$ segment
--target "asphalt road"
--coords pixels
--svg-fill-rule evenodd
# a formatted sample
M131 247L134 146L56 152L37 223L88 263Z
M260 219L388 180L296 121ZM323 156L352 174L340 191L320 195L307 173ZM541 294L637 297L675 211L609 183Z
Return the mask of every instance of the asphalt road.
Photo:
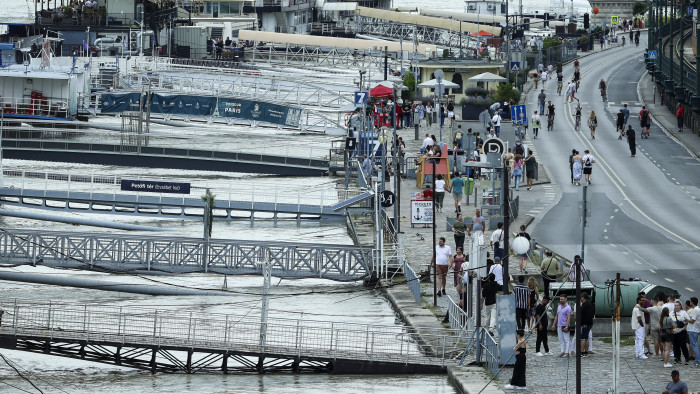
M674 288L685 298L700 294L700 212L700 162L653 123L650 139L641 139L638 115L642 105L637 92L637 83L645 71L643 56L646 39L644 34L638 48L630 45L598 53L581 59L582 83L578 93L583 109L582 129L575 132L573 113L576 104L564 104L565 94L556 95L556 82L548 84L546 92L557 108L554 131L540 131L540 138L532 140L540 162L544 164L556 190L556 200L551 208L537 216L532 234L538 241L571 258L581 250L581 226L578 207L582 197L582 187L570 184L568 158L573 147L581 152L588 148L596 160L593 171L592 184L588 189L590 215L585 232L585 264L595 282L615 277L617 271L625 278L634 277ZM637 132L637 155L632 159L626 140L618 140L613 117L626 102L631 110L630 123ZM595 141L591 137L585 121L592 110L596 112L598 123ZM607 80L609 101L604 103L597 88L600 78ZM532 90L527 99L529 115L535 108L537 91ZM570 79L573 74L573 65L564 66L564 77Z

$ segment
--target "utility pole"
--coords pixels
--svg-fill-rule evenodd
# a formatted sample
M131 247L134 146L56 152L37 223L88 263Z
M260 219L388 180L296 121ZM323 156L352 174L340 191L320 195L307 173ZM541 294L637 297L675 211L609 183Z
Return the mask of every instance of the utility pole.
M385 46L384 49L384 79L385 81L388 80L388 46Z
M612 392L616 394L619 393L619 374L620 370L619 366L620 338L620 316L621 312L620 303L621 294L620 285L620 273L617 273L615 285L616 291L616 310L615 315L612 320L612 324L613 360L613 385Z
M583 197L582 204L582 209L581 216L582 214L581 225L582 225L581 230L582 232L581 237L581 249L580 256L582 260L585 258L585 230L587 219L586 221L587 211L587 185L584 185L582 192Z
M393 151L394 185L395 200L394 205L394 227L397 237L400 230L399 210L400 192L399 183L400 179L399 154L400 148L397 135L397 123L398 123L396 107L398 105L396 85L394 85L394 93L393 120L393 144L394 148Z
M510 83L510 63L511 59L510 54L510 48L511 44L510 39L510 33L509 14L508 1L505 2L506 20L505 32L504 36L506 45L506 57L507 57L505 66L506 70L506 75L507 83ZM516 83L516 90L517 88L517 81ZM517 73L516 76L517 79Z
M509 240L510 218L509 191L509 175L508 166L504 163L502 163L502 172L503 176L502 183L502 200L504 224L503 237L504 242L503 249L505 253L502 260L503 268L503 288L504 294L510 294L509 285ZM496 172L494 168L494 175Z
M269 300L269 293L271 277L271 267L269 259L269 255L266 260L262 264L262 268L264 280L263 294L262 303L261 318L260 333L259 344L262 350L264 351L266 343L266 337L268 320Z
M434 267L433 284L434 282L434 292L433 296L434 306L437 306L437 272L436 249L436 231L435 210L436 212L435 203L435 187L436 179L435 170L436 168L434 160L432 163L433 174L432 177L432 226L432 244L433 248L432 255L432 260Z
M575 343L576 349L576 393L581 394L581 328L581 275L581 256L575 256L574 261L574 265L576 276L576 318L575 327L576 333L575 337L576 339Z

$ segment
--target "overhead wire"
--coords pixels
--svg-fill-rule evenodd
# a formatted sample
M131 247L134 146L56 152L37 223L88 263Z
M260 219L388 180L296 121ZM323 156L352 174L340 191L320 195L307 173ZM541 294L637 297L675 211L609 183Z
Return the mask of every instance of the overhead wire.
M0 358L2 358L4 362L14 370L18 376L19 376L26 381L40 393L43 394L44 392L38 387L28 378L23 374L6 358L4 354L0 353Z

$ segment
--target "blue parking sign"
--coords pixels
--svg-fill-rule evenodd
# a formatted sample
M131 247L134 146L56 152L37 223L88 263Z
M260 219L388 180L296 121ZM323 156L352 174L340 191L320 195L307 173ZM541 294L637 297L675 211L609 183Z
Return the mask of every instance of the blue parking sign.
M528 123L526 107L525 105L515 105L510 107L511 109L511 118L512 124L517 125L522 124L526 124Z

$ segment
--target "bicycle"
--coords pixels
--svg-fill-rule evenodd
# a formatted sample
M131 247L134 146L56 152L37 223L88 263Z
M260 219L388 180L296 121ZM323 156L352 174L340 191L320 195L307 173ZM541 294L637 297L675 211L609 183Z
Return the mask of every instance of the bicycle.
M554 122L554 115L549 115L548 118L548 123L547 127L548 131L549 131L553 130Z
M601 90L601 97L604 102L608 102L606 101L608 100L606 90L602 89Z
M576 114L575 123L575 130L580 130L581 124L581 114Z
M563 86L563 82L562 81L558 81L557 86L557 91L558 95L562 96L561 95L562 90Z

